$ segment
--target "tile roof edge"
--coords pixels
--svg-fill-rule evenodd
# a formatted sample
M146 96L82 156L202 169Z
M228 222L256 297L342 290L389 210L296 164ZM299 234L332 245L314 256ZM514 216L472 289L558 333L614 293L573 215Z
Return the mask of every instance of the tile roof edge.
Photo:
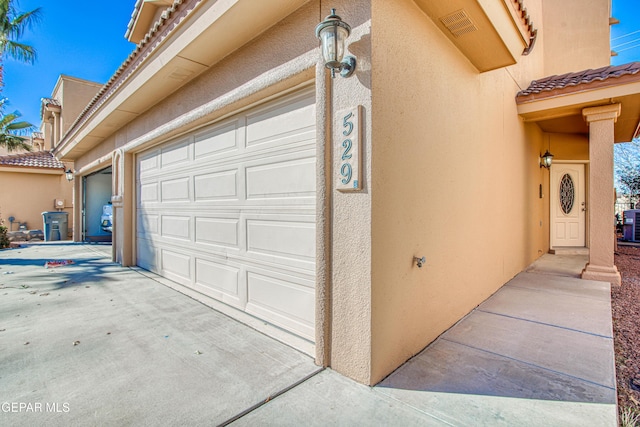
M0 167L32 168L37 169L43 169L60 170L64 171L65 167L63 163L53 155L52 151L37 151L33 152L30 152L11 154L0 156ZM40 165L8 164L2 162L6 160L19 159L36 159L43 156L48 158L46 160L59 164L57 166L49 165Z
M524 4L524 0L511 0L511 5L516 13L519 17L522 25L527 33L528 40L526 41L527 45L523 54L528 54L533 48L533 46L537 37L537 30L534 26L527 9Z
M534 80L530 84L527 88L520 91L516 94L516 100L518 104L529 102L546 98L590 90L600 88L608 87L640 81L640 62L633 62L614 66L609 66L558 75L554 75ZM572 76L577 77L581 77L593 76L587 81L580 80L575 82L567 82L561 86L556 86L535 88L535 86L544 83L550 83L567 79ZM608 74L602 74L607 70ZM627 70L632 70L628 72L623 72ZM614 72L622 72L617 74Z
M43 170L60 171L60 174L64 173L64 167L41 166L25 165L20 165L4 164L0 163L0 172L2 168L22 169Z
M113 93L144 61L175 28L170 26L171 18L176 12L193 5L192 10L200 3L206 0L174 0L171 6L163 12L160 18L154 25L120 66L73 122L63 137L60 146L65 142L65 138L79 126L88 120L92 115ZM183 17L184 19L189 13Z

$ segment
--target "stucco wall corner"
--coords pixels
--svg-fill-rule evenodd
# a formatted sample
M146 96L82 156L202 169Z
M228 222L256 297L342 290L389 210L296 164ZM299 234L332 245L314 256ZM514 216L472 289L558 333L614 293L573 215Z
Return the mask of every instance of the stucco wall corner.
M348 54L356 56L358 64L354 75L348 78L337 77L328 81L326 94L330 94L331 128L332 136L336 131L336 113L344 109L362 106L361 128L362 148L362 190L354 192L342 192L332 189L331 236L332 267L331 272L332 289L331 364L333 369L362 383L371 384L371 145L372 138L371 121L371 58L371 9L369 0L348 1L342 0L331 4L344 21L351 25L352 32L347 42ZM338 173L336 162L332 161L331 179L335 180ZM323 17L330 11L321 4L321 13ZM337 142L334 137L329 152Z
M331 129L329 104L331 99L330 86L330 80L323 65L319 61L316 67L316 119L317 139L316 196L316 327L316 364L327 367L331 364L331 322L332 318L331 295L331 214L332 210L331 163L331 150L326 147L331 146L330 129Z

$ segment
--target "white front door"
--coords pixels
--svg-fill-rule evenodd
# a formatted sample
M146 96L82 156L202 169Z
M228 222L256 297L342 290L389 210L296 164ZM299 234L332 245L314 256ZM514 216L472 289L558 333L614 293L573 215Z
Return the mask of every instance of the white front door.
M585 247L585 223L586 211L585 188L585 164L564 164L555 162L551 168L551 198L550 202L551 214L551 247Z

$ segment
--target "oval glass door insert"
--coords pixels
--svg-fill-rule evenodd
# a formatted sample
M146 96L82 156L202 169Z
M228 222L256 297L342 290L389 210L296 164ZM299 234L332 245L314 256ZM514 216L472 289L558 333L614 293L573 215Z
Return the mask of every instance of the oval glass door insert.
M561 208L565 215L567 215L571 212L574 205L575 199L575 186L573 180L569 174L564 174L560 182L559 195Z

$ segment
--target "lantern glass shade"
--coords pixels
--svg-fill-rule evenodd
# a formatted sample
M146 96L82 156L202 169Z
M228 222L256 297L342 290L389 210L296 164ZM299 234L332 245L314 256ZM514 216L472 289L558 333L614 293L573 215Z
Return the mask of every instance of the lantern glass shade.
M72 181L74 177L74 175L73 171L70 170L72 169L69 169L65 172L66 178L68 181Z
M554 156L547 150L541 158L541 166L542 166L549 169L552 164L552 161Z
M331 9L331 14L327 16L324 20L316 26L315 33L321 43L321 51L322 59L326 67L331 70L331 76L334 77L338 71L342 77L349 77L355 71L356 63L356 59L351 56L345 57L345 45L351 31L351 27L338 16L335 9Z
M323 59L327 68L334 69L339 69L344 55L344 51L345 41L349 34L348 30L339 25L329 25L319 31L319 37L321 41Z

